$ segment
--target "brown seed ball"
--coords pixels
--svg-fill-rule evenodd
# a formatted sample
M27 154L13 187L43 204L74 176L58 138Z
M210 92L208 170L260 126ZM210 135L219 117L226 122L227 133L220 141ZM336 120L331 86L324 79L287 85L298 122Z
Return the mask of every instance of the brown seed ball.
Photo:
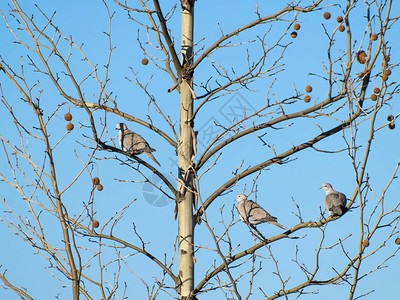
M143 65L147 65L149 61L147 60L149 59L146 58L142 59L142 63Z
M394 120L394 116L392 115L388 115L387 118L388 121L393 121Z
M390 71L392 70L386 70L384 74L388 76L390 76L392 72Z
M362 242L362 243L364 247L368 247L369 245L369 240L367 239Z
M72 131L74 129L74 125L72 123L68 123L66 126L66 128L68 131Z
M382 80L385 81L388 79L388 75L387 74L383 74L382 76Z
M331 14L329 12L325 12L323 15L324 19L328 20L329 19L331 18Z
M338 16L336 20L338 23L344 22L343 21L343 17L342 16Z
M392 122L388 124L389 129L391 129L391 130L395 129L395 124Z
M371 39L372 41L376 41L378 39L378 35L374 33L372 34L371 35Z
M104 190L103 189L103 186L100 184L97 185L97 190L100 191Z
M308 84L305 88L305 90L308 94L309 93L312 91L312 87L309 85Z
M72 119L72 115L70 113L66 113L64 116L64 119L67 121L71 121Z
M95 220L92 222L93 229L94 228L98 228L99 226L99 221Z
M303 100L304 100L305 104L306 103L310 102L311 98L309 95L306 95Z
M338 28L339 31L342 32L346 29L345 28L343 25L339 25Z
M94 177L92 180L93 185L98 185L100 183L100 179L98 177Z
M375 94L379 94L380 93L380 89L376 87L373 89L373 91Z
M376 94L372 94L371 97L370 97L372 101L376 101L377 99L377 95Z
M400 238L396 238L395 241L395 242L398 246L400 243Z
M366 55L365 51L361 50L357 52L356 56L357 60L360 64L364 64L366 62L367 54Z
M295 25L294 23L293 29L295 30L299 30L301 28L300 24L296 23Z
M290 36L293 38L296 38L297 37L297 33L294 31L293 31Z

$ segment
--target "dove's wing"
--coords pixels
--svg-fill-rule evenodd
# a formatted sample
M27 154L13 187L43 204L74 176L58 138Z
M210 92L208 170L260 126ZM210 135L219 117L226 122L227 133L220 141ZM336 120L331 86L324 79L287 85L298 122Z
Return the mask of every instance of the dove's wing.
M151 148L145 139L140 135L127 129L126 129L122 132L120 132L119 137L119 142L122 150L123 150L132 154L136 155L144 153L146 155L152 159L157 165L161 166L160 164L151 153L152 152L156 151L155 149Z
M279 224L276 217L272 216L259 205L251 200L244 200L239 202L236 206L239 214L240 219L244 222L249 223L253 225L257 225L261 223L266 222L274 225L285 230L287 228L280 224Z
M325 206L330 216L334 216L336 215L340 216L344 214L346 205L346 196L342 193L334 191L334 192L327 194L325 198Z
M253 202L254 206L253 213L251 217L252 219L253 217L256 222L259 222L255 224L258 224L262 222L266 222L276 226L282 229L286 230L287 228L277 222L277 218L271 215L259 205L258 204Z
M143 137L136 133L130 131L126 133L126 136L130 150L131 151L135 154L140 154L147 150L149 148L148 144Z
M244 209L245 209L248 221L252 224L258 224L262 222L273 221L277 220L276 219L270 215L258 204L250 200L245 200L244 203Z

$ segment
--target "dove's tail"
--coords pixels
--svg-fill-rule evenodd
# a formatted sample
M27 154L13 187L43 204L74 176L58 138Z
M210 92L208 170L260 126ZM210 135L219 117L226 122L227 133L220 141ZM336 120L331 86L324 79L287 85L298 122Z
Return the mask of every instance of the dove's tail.
M158 166L162 166L160 164L152 154L151 152L143 152L143 153L153 160Z
M288 229L287 228L275 221L270 221L267 223L269 223L278 227L284 230Z

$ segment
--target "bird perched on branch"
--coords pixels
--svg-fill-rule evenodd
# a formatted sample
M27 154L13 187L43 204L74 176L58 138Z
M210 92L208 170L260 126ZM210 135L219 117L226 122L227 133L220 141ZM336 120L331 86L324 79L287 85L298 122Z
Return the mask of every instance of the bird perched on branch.
M244 194L238 194L236 198L237 202L236 206L240 219L244 222L252 225L256 225L265 222L272 224L280 228L285 230L287 228L277 222L277 218L272 216L259 205L253 201L248 199Z
M157 151L155 149L151 148L147 142L143 137L138 134L131 131L127 128L126 124L122 123L117 123L116 128L119 132L118 137L120 146L122 150L134 155L142 154L142 153L146 155L154 161L157 165L161 166L159 162L156 159L151 152Z
M325 207L329 214L329 216L341 216L347 211L346 204L346 197L343 193L335 191L329 183L322 183L321 187L325 192L326 193L325 200Z

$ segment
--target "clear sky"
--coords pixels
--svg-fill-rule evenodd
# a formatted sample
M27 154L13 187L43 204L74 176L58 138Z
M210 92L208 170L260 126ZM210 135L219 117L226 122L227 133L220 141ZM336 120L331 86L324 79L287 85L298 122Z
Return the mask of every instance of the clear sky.
M322 101L327 96L327 83L323 78L327 61L328 36L337 26L336 17L342 14L345 1L339 1L342 6L326 1L322 10L297 17L301 27L295 40L285 35L280 42L287 47L277 69L279 73L260 79L244 88L206 104L196 117L195 128L198 133L198 153L202 153L221 127L230 125L233 117L256 111L268 101L295 96L295 88L303 93L305 84L313 85L312 100L308 104L298 100L284 108L290 113ZM356 189L355 174L347 151L327 153L345 148L351 136L349 130L316 144L317 151L310 149L297 153L288 164L275 164L266 169L257 180L257 194L250 195L288 228L298 223L296 203L300 206L304 221L318 220L325 195L319 188L326 181L351 198ZM101 225L130 202L135 200L115 228L115 233L137 245L142 245L134 233L133 221L138 232L148 244L146 249L160 259L170 261L177 232L177 223L174 219L174 203L147 183L132 169L111 158L125 159L122 155L98 151L91 167L93 174L100 177L104 190L94 192L94 210ZM173 83L169 76L150 63L146 66L141 64L144 55L137 38L155 59L162 56L147 43L146 30L127 18L127 13L110 1L106 1L114 14L111 27L112 57L107 89L117 101L119 109L145 121L150 117L153 123L174 139L172 131L150 103L149 98L139 86L134 84L135 76L143 84L148 84L148 90L162 110L175 124L179 116L179 96L177 92L166 93ZM265 143L280 153L319 134L321 129L328 130L348 117L345 111L332 118L306 118L279 124L284 128L266 129L228 146L213 169L202 177L200 192L203 200L232 176L243 160L242 170L272 157L274 152ZM34 299L71 299L71 289L61 287L69 283L39 255L1 222L0 227L0 269L13 284L25 288ZM46 14L56 11L53 22L67 36L72 36L76 44L81 45L88 59L98 66L100 77L104 79L109 47L107 10L101 1L73 1L34 1ZM272 47L294 18L293 12L278 22L265 24L232 38L233 47L220 48L201 64L194 74L196 96L206 93L200 86L208 82L212 88L223 83L212 63L222 66L232 74L246 71L248 50L252 62L261 54L259 38L266 34L265 47ZM286 2L276 1L255 2L249 1L225 1L195 1L195 49L199 54L221 36L256 19L256 6L261 16L272 14L284 6ZM71 112L75 129L65 137L55 151L58 176L61 188L65 188L82 168L82 159L87 161L90 131L87 113L65 103L51 121L51 139L54 144L65 135L64 113ZM358 249L360 220L357 208L328 225L323 242L318 280L327 279L349 263L340 247L329 248L349 235L343 243L347 253L353 258ZM298 260L313 269L322 234L319 228L295 232L296 239L281 240L272 244L270 250L279 261L280 271L288 280L288 287L296 286L306 278L293 260L298 249ZM0 57L19 72L22 57L29 84L40 83L33 93L37 98L41 89L41 103L45 115L50 115L64 99L45 76L32 71L28 58L38 59L23 46L13 43L14 39L2 19L0 23ZM375 136L367 168L370 184L379 195L392 175L399 159L400 127L397 120L395 131L384 126ZM128 265L123 264L119 283L127 282L129 299L145 299L145 289L139 277L151 282L162 277L162 272L146 257L120 249ZM400 263L397 255L383 265L388 266L362 279L357 287L357 295L376 291L364 299L395 299L400 281L398 274ZM236 194L250 191L257 173L238 183L230 192L216 199L208 209L207 220L218 236L222 233L221 216L229 223ZM143 136L156 151L154 155L162 165L160 169L172 182L177 173L176 150L157 134L138 124L129 121L128 127ZM209 249L215 247L204 223L196 227L195 244L202 246L196 253L196 284L213 264L220 265L219 255ZM258 253L262 262L262 274L254 282L254 299L261 299L260 287L269 295L281 288L269 250L265 248ZM91 179L86 170L76 183L62 196L71 216L82 212L82 204L91 197ZM5 97L18 117L33 129L36 125L32 112L20 101L21 95L0 71L1 97ZM352 15L351 24L355 50L367 46L364 4L360 3ZM307 292L319 291L317 295L307 294L300 299L347 299L349 285L344 283L337 286L317 286L306 288ZM19 193L5 183L0 181L0 195L23 219L30 214ZM238 222L233 225L231 237L237 253L253 245L252 236L245 224ZM2 104L0 111L1 136L18 146L19 140L11 116ZM116 115L97 112L95 118L98 125L105 124L110 138L103 136L104 141L117 143L115 124L125 121ZM373 255L362 264L361 273L368 272L397 250L392 237L377 255ZM386 36L391 52L391 64L397 64L400 58L399 24L395 23ZM79 53L74 50L69 63L79 82L86 77L90 69ZM387 114L399 115L400 109L400 96L396 93L393 100L380 111L376 127L385 125ZM357 159L362 159L369 130L369 123L367 118L359 127L356 143L360 148ZM97 102L99 90L96 80L89 78L82 88L87 102ZM179 5L168 24L176 45L180 40L180 9ZM55 220L43 215L49 238L60 243L60 228ZM335 61L347 47L345 33L336 33L332 53ZM388 209L399 202L400 185L396 179L385 197ZM373 235L367 254L382 244L392 227ZM43 18L31 2L21 0L21 6L43 26ZM268 237L281 233L280 229L263 223L257 228ZM29 146L39 165L43 156L43 149L33 140ZM16 24L10 16L7 1L1 1L0 8L15 30ZM266 59L266 64L273 64L283 47L276 47ZM245 296L248 288L249 275L239 279L239 289ZM1 151L0 169L9 178L13 178ZM19 299L12 291L0 289L0 299ZM73 97L77 96L67 79L60 73L61 80ZM104 260L115 258L115 249L103 249ZM377 199L371 192L367 197L370 211ZM1 218L12 218L4 205L0 209ZM390 78L392 82L399 82L399 71L394 69ZM362 71L363 67L355 62L351 77ZM162 1L164 14L173 6L169 1ZM112 283L115 264L111 264L107 276ZM81 247L96 247L91 239L81 243ZM322 14L327 10L333 15L329 21L323 19ZM271 114L255 120L257 124L275 116ZM245 265L234 269L236 276L246 270ZM392 16L400 16L400 7L393 7ZM61 40L60 45L64 44L63 54L68 56L68 44ZM371 22L373 30L379 31L378 21ZM172 299L167 294L161 293L157 299ZM54 58L54 70L63 70ZM144 23L146 16L132 14ZM96 274L96 267L89 267L91 274ZM212 297L223 296L220 292L213 292ZM20 177L28 190L33 188ZM237 212L233 210L234 221L238 220ZM368 93L379 83L374 81ZM18 31L26 42L27 36ZM148 177L152 174L141 168ZM173 269L177 271L177 257ZM198 299L212 299L204 295ZM96 300L101 295L94 292Z

